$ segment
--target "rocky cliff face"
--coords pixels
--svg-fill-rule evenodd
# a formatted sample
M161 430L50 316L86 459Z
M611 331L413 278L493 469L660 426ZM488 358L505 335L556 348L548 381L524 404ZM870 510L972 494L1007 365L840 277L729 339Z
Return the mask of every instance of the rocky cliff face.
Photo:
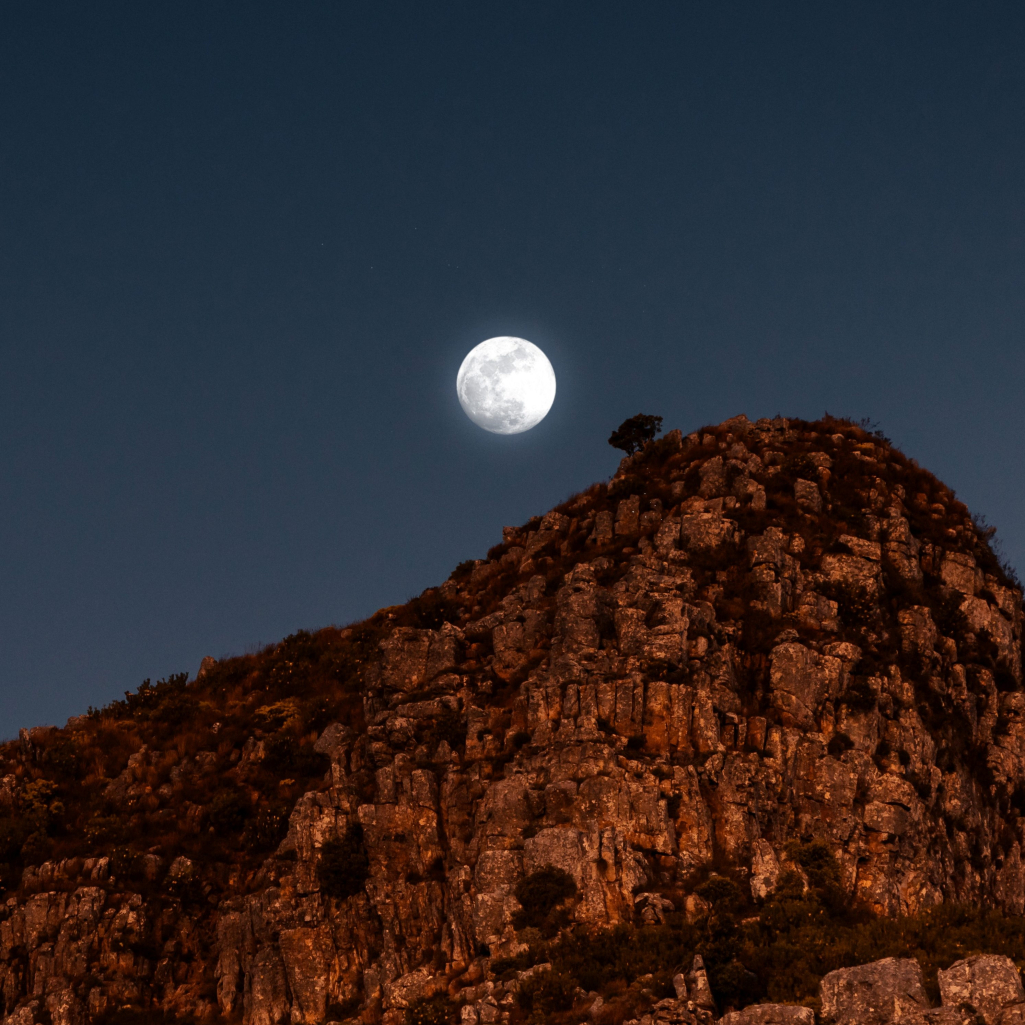
M755 914L786 879L816 880L799 850L828 851L838 891L861 915L918 916L942 904L983 905L1014 917L1025 912L1025 717L1021 672L1022 595L965 509L949 490L883 440L845 421L751 423L741 417L685 438L676 431L624 461L616 475L521 528L509 528L487 560L461 566L443 586L347 630L297 636L258 656L205 664L197 681L170 680L56 730L33 730L6 748L2 792L10 838L0 948L2 996L9 1023L206 1019L270 1025L348 1020L486 1023L525 1019L531 1007L517 996L543 968L524 966L525 952L563 937L612 929L696 928L718 912L709 878L728 880ZM595 984L535 1012L533 1020L623 1020ZM725 1009L693 998L707 984L703 971L682 983L695 1022ZM658 1003L657 985L640 980L632 991Z

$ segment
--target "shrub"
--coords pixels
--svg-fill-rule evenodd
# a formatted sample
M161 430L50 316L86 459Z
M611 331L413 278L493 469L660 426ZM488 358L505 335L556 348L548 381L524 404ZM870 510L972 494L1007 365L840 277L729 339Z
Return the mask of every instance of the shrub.
M932 782L929 772L910 772L907 777L914 787L920 799L927 802L932 796ZM1019 810L1020 815L1025 809Z
M854 743L846 733L836 732L830 739L827 745L827 753L833 757L839 757L847 751L854 747Z
M78 768L78 750L73 740L65 734L61 734L44 749L42 759L45 764L51 767L53 771L57 776L69 779L74 777Z
M125 692L125 702L115 702L110 707L112 711L123 711L130 717L142 720L165 719L184 707L174 700L181 696L186 689L189 673L173 674L154 685L147 677L136 692Z
M124 816L110 815L112 816L95 816L85 824L85 836L87 843L93 846L103 846L122 843L127 837L127 830Z
M718 875L712 875L707 881L696 888L695 893L704 900L708 902L714 913L735 913L743 903L743 894L738 885L732 880L726 877Z
M125 846L118 846L110 854L109 866L110 874L120 883L137 882L143 877L143 865L141 855Z
M548 1015L566 1011L572 1007L576 988L574 980L565 974L549 970L539 972L530 977L521 985L518 995L518 1001L521 1007L531 1013L531 1019L543 1022Z
M878 601L872 592L866 587L846 582L830 589L830 596L837 602L839 618L846 624L857 627L869 626L879 615Z
M52 843L46 833L41 830L37 830L29 835L22 846L20 852L21 860L27 864L38 864L48 859L52 847Z
M423 629L437 630L446 622L457 620L459 616L459 605L444 596L437 588L429 588L419 596L410 600L407 604L404 618L408 618L410 625Z
M159 724L161 733L165 735L176 731L195 717L198 707L195 697L184 691L168 694L151 714L151 719Z
M356 1016L360 1005L360 998L351 998L343 1003L333 1002L328 1003L326 1009L326 1015L327 1021L343 1021L348 1018Z
M20 882L20 878L21 874L9 863L5 862L0 862L0 890L4 890L17 888Z
M123 1007L98 1020L99 1025L165 1025L171 1025L172 1019L168 1019L162 1011ZM173 1020L173 1025L191 1025L194 1019L187 1017L182 1018L176 1016Z
M302 704L301 713L304 731L315 731L319 734L329 724L339 718L341 709L337 701L321 697L314 697Z
M968 630L968 623L965 615L961 610L962 595L958 594L952 594L942 600L939 605L932 610L932 617L939 631L942 635L960 640Z
M263 764L267 770L281 777L309 777L321 775L329 769L330 761L327 756L315 751L311 742L301 742L291 733L278 733L266 742Z
M305 630L299 630L279 643L270 656L263 673L271 692L286 693L292 696L306 691L325 652L324 639Z
M993 771L989 761L989 748L985 743L969 744L964 751L963 758L965 765L978 783L987 788L994 783Z
M281 805L276 804L262 807L248 820L243 833L243 842L246 848L253 852L266 851L277 847L287 833L289 814L288 809Z
M223 836L241 832L244 828L251 814L251 803L247 795L235 789L223 789L216 792L207 809L207 820L218 835Z
M1018 689L1018 683L1012 674L1005 669L998 667L993 674L998 691L1005 692L1014 691Z
M460 562L451 573L450 579L457 580L467 578L471 575L472 571L476 568L477 560L472 559L468 559Z
M434 722L428 732L428 739L432 746L436 746L443 741L447 742L450 748L454 750L465 747L466 731L466 721L456 710L446 709Z
M516 977L517 973L530 967L533 963L527 951L511 957L493 959L489 969L496 979L506 983Z
M842 701L850 711L870 711L876 708L878 698L866 676L855 676L842 695Z
M0 821L0 860L11 861L16 859L31 830L30 825L22 817L1 816Z
M789 454L785 457L781 466L779 476L785 479L791 485L795 480L800 479L814 482L818 480L817 472L818 468L805 453L796 452Z
M22 794L23 812L38 826L44 826L49 820L53 812L54 800L58 788L52 781L44 779L38 779L26 785Z
M302 728L302 703L294 698L289 698L259 707L255 714L265 728L277 731L284 730L294 733Z
M568 920L568 912L563 903L575 897L577 890L576 882L571 875L563 870L548 865L520 880L515 889L515 895L522 908L514 914L513 923L516 929L536 928L545 936L554 936Z
M810 886L819 889L838 884L841 878L839 866L828 843L823 840L816 840L806 843L792 842L786 846L786 853L805 871Z
M752 1002L758 998L763 988L757 975L744 966L739 960L735 959L723 964L713 962L710 967L709 982L716 997L725 1006L743 1006Z
M446 1025L453 1020L453 1006L444 995L436 995L436 996L418 1001L411 1005L408 1014L409 1025Z
M354 823L348 827L343 837L326 841L322 847L317 872L322 894L343 900L362 892L369 873L369 861L363 842L363 830L361 825Z

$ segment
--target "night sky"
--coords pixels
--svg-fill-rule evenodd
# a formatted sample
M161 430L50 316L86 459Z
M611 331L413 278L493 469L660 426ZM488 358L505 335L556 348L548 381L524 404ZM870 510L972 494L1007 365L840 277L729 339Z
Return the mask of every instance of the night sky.
M1025 6L981 3L297 3L55 4L5 3L0 35L0 737L103 704L144 680L197 669L202 656L244 653L299 629L346 623L415 595L500 540L502 525L520 523L615 470L619 456L605 440L625 416L653 412L686 432L733 415L868 418L996 526L1010 562L1025 567L1022 385L1025 308ZM539 427L515 437L488 435L465 418L455 397L455 373L469 348L494 334L522 335L545 349L559 378L555 407Z

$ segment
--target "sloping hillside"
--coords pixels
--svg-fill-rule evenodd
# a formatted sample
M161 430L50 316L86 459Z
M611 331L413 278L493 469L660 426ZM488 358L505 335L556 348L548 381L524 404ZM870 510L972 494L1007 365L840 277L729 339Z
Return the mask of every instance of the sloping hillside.
M747 422L743 416L684 438L675 431L624 461L617 475L504 536L484 561L463 563L443 585L348 628L296 634L257 655L204 663L195 681L175 676L54 729L35 728L2 750L0 857L7 902L0 915L0 994L15 1025L112 1021L374 1022L622 1021L672 993L672 979L700 953L719 1009L769 999L813 1002L825 972L885 956L918 956L933 988L937 969L978 950L1023 956L1025 757L1021 590L951 491L880 437L844 420Z

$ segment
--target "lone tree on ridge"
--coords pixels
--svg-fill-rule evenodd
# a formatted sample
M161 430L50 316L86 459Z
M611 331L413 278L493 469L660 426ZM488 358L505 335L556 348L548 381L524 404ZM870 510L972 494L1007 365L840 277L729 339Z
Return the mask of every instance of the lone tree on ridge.
M654 439L661 430L663 417L639 414L624 421L609 437L608 442L613 447L632 454Z

